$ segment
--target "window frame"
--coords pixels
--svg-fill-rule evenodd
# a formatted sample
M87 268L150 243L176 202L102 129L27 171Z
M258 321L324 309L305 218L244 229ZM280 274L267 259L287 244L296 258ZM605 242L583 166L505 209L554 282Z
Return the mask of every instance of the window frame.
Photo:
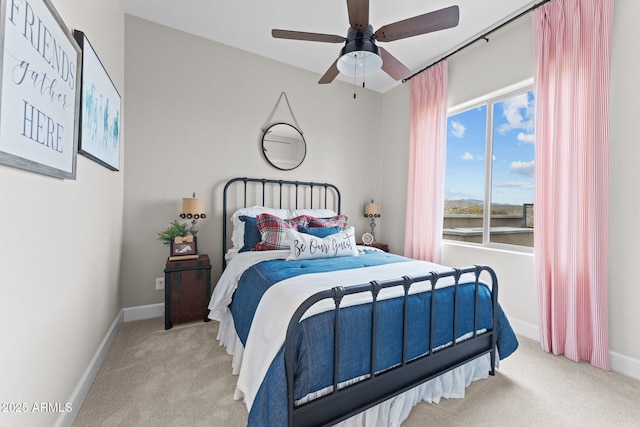
M515 252L533 253L534 247L495 242L490 241L490 230L492 191L493 165L493 130L494 105L505 100L520 94L527 93L534 90L534 86L533 77L508 86L454 106L447 109L447 121L452 116L483 105L487 105L486 112L485 158L484 202L483 209L482 243L467 242L463 241L445 239L443 235L442 241L448 244L476 247L484 247ZM484 215L487 211L490 215Z

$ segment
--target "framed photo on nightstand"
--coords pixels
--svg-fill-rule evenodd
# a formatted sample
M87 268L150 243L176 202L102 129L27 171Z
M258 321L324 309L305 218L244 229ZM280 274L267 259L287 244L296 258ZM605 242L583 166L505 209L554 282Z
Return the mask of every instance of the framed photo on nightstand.
M176 256L197 255L197 240L195 237L186 239L178 237L173 240L171 244L171 256Z

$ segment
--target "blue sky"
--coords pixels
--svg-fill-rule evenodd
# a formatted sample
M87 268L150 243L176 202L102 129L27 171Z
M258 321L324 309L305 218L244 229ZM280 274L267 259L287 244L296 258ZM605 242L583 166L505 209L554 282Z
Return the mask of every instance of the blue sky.
M511 204L533 203L534 143L534 102L533 92L524 93L494 104L494 120L491 128L494 141L493 154L492 203ZM484 185L486 122L487 104L453 115L448 118L447 131L448 136L445 184L445 196L446 200L469 199L484 200Z

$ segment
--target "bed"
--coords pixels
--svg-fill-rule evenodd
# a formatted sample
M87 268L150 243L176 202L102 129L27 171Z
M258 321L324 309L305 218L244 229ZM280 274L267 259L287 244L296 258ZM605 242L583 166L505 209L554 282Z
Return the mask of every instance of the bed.
M234 178L225 184L223 206L223 271L209 304L210 318L220 321L218 339L233 356L232 369L238 376L235 398L244 400L249 412L248 424L252 426L363 425L400 425L414 405L423 400L437 402L442 397L463 397L465 388L472 381L493 375L499 359L507 357L517 349L517 340L497 300L499 284L491 267L478 265L458 269L406 258L355 244L354 231L340 211L342 195L334 184L246 178ZM227 224L233 224L229 248Z

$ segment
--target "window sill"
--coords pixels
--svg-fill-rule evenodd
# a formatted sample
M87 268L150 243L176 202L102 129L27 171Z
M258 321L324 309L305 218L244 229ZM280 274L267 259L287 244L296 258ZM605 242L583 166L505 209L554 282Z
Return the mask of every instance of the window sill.
M456 246L489 251L506 253L510 254L527 255L533 257L534 253L534 248L532 247L509 245L494 243L483 244L449 240L443 239L442 242L443 246Z

